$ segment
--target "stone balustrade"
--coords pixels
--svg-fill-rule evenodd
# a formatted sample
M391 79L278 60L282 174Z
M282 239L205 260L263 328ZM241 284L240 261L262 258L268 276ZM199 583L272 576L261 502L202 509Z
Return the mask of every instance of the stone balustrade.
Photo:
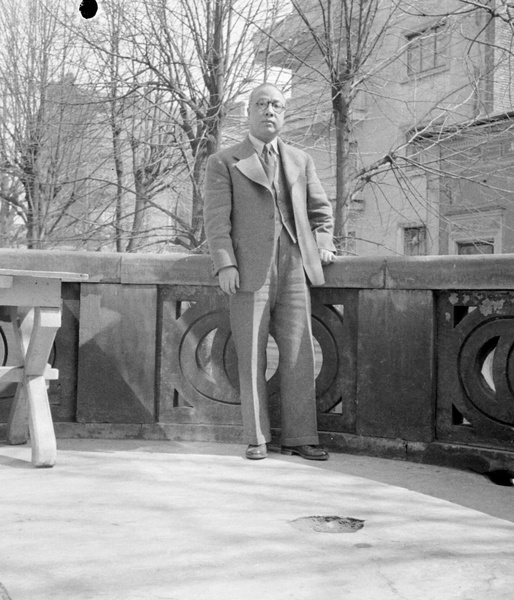
M326 286L313 289L313 329L316 341L318 421L322 442L332 449L485 470L514 464L514 255L489 256L375 257L344 257L326 269ZM211 274L210 258L198 255L164 255L0 250L0 267L89 273L89 282L63 284L63 323L55 342L52 362L61 375L49 388L57 437L135 437L151 439L242 441L236 355L231 340L226 299ZM270 339L268 383L272 420L278 436L280 409L276 348ZM0 363L8 365L13 361L10 325L2 321L0 333ZM0 421L6 423L13 390L8 386L0 390Z

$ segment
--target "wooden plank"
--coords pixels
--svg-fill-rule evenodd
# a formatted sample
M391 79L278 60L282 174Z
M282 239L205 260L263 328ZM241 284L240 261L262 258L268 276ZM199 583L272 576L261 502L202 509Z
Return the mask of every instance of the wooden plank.
M33 329L30 341L25 358L25 372L27 376L38 376L44 373L55 337L56 333L60 326L61 322L61 309L50 307L39 307L35 309L35 317Z
M16 389L14 400L10 412L7 424L7 428L6 439L9 444L16 445L24 444L28 441L29 427L29 414L28 399L24 385L18 385Z
M57 279L70 282L77 281L87 281L89 277L88 274L82 273L51 271L42 271L19 269L8 269L0 268L0 276L25 277L31 277L53 279Z
M7 306L32 307L37 306L56 307L60 307L62 303L61 298L61 281L58 279L51 279L22 276L24 277L15 277L11 288L0 288L0 305Z
M24 372L24 368L21 366L8 366L4 367L0 367L0 383L4 384L11 383L19 382L23 381ZM50 368L52 367L48 366L44 369L43 376L47 381L52 380L57 380L59 377L59 373L58 369Z
M79 273L89 273L89 281L120 282L121 257L124 253L104 252L96 252L53 250L0 249L0 267L7 269L14 269L31 271Z
M51 467L55 464L56 456L56 441L46 387L45 379L42 377L30 377L26 379L25 390L28 398L29 408L29 425L32 450L32 462L35 467Z
M0 289L5 288L11 288L13 285L14 277L11 275L0 275Z

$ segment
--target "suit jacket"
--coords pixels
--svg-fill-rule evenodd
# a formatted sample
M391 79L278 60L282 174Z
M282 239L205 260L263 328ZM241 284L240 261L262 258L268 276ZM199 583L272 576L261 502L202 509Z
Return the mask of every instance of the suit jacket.
M212 155L207 162L204 216L206 232L215 275L224 267L237 266L240 277L240 291L256 291L264 285L274 254L276 206L273 193L261 162L248 136L243 142ZM334 251L332 207L317 176L312 158L306 153L278 140L278 147L292 204L298 241L306 273L312 285L323 285L324 279L318 248Z

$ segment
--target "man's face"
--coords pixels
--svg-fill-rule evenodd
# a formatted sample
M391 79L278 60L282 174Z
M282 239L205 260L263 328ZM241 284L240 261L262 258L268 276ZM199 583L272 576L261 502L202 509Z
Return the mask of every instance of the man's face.
M285 100L280 91L271 86L263 86L252 96L249 108L249 131L254 136L265 143L269 143L278 135L284 124L285 110L278 114L270 103L279 102L285 106ZM258 103L268 103L266 108L259 108Z

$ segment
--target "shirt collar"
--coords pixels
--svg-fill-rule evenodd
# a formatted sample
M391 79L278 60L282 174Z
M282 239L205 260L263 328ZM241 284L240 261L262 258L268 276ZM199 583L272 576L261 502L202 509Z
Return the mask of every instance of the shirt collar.
M262 153L265 143L249 133L248 135L251 142L260 157ZM276 136L272 141L268 143L268 144L278 156L278 139Z

